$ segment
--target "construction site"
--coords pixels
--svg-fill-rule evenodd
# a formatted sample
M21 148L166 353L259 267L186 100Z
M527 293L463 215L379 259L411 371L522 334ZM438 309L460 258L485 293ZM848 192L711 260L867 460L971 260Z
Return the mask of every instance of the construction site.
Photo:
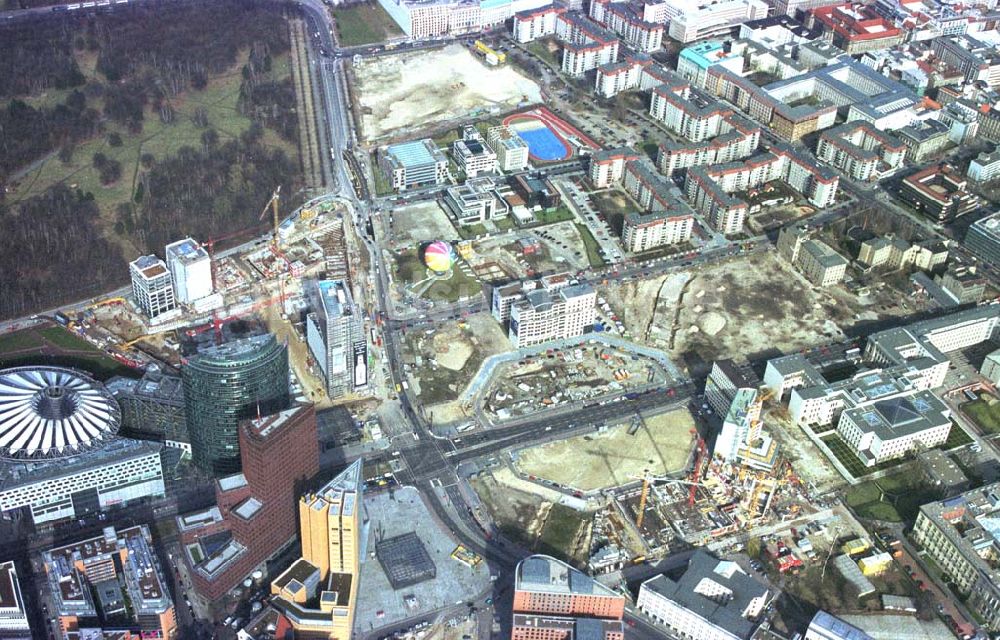
M585 244L574 221L563 221L540 227L516 230L472 242L468 261L480 279L487 282L503 282L534 277L540 274L568 271L575 272L589 267Z
M863 306L856 296L840 288L815 289L771 250L732 259L661 279L618 287L602 287L599 292L624 320L626 330L641 341L672 354L682 354L706 362L725 357L756 354L768 349L791 351L811 344L831 342L845 338L839 325L850 320Z
M531 414L541 409L567 404L584 402L613 394L634 392L667 384L671 378L656 361L639 354L602 343L585 343L573 348L549 349L546 353L500 364L493 373L490 386L482 393L483 410L492 417L503 420Z
M592 492L629 484L647 472L660 476L680 473L691 464L691 457L695 444L695 422L688 409L679 409L652 415L637 415L623 423L601 428L595 433L577 436L515 451L511 455L515 469L523 476L533 480L550 481L564 488L581 492Z
M352 68L362 137L370 141L405 135L438 123L500 114L525 105L541 103L541 90L536 82L522 75L511 66L490 66L458 43L439 48L356 60Z

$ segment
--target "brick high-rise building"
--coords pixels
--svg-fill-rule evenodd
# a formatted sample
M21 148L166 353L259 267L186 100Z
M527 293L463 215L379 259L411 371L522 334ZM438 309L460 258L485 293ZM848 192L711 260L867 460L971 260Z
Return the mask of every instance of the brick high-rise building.
M585 637L599 637L605 640L621 640L624 636L622 623L625 601L624 597L596 582L590 577L560 561L546 555L534 555L522 561L518 566L515 573L512 640L544 640L574 636L573 630L587 629L590 633Z
M316 417L313 405L296 405L284 411L242 422L238 433L243 472L216 480L216 507L205 511L178 517L178 527L185 546L222 532L229 532L231 540L213 553L202 552L201 561L195 562L188 551L184 556L190 567L195 590L207 600L214 600L236 586L259 565L296 537L297 497L306 490L305 484L319 472Z

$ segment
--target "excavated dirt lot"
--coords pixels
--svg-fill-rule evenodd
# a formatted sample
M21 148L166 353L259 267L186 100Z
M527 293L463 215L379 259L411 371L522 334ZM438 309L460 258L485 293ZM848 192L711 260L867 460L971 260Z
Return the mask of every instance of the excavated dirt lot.
M521 75L510 66L489 67L459 43L439 49L368 58L354 67L357 93L363 115L362 124L364 137L370 141L427 127L432 124L474 115L509 111L522 103L541 103L540 87L536 82Z

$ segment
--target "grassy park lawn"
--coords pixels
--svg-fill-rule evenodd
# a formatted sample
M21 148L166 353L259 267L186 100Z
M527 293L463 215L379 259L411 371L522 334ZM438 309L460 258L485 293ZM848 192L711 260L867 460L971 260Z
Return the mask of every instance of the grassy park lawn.
M349 47L375 43L403 35L398 26L388 13L376 2L366 2L341 8L331 9L331 13L336 21L337 38L341 46Z
M986 394L981 394L978 400L968 402L961 406L961 410L968 415L983 432L989 434L995 434L1000 433L1000 402L993 396Z

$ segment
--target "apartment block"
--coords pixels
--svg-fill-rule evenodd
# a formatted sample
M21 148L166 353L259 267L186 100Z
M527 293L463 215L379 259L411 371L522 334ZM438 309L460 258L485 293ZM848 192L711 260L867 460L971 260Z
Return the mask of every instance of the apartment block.
M879 130L866 121L855 121L846 123L823 132L818 141L816 152L817 158L832 165L853 179L863 181L877 180L901 167L906 157L907 146L895 137Z
M462 170L467 178L473 178L482 173L492 173L496 171L497 161L497 154L483 143L482 138L473 125L465 127L462 138L453 142L452 155L458 168Z
M652 211L648 213L629 212L624 216L622 236L623 245L626 251L635 253L651 250L659 247L687 242L691 238L694 227L694 215L670 215L665 212Z
M591 183L595 188L602 189L622 181L626 163L639 158L638 152L627 148L616 148L614 149L600 150L595 152L590 156L589 165L589 175Z
M0 563L0 637L15 640L27 640L32 637L31 630L28 620L27 612L16 569L12 561Z
M974 182L990 182L1000 178L1000 150L995 148L992 152L986 153L982 153L970 162L966 175L968 179Z
M707 216L713 227L724 233L739 233L750 205L730 194L758 186L774 180L781 180L806 197L809 202L818 208L830 206L835 200L839 184L839 176L828 168L819 166L815 162L787 146L773 145L770 151L742 161L688 169L685 186L687 198L696 210Z
M521 43L527 43L546 36L555 34L557 17L566 10L560 7L549 5L541 8L520 12L513 16L512 31L515 40Z

